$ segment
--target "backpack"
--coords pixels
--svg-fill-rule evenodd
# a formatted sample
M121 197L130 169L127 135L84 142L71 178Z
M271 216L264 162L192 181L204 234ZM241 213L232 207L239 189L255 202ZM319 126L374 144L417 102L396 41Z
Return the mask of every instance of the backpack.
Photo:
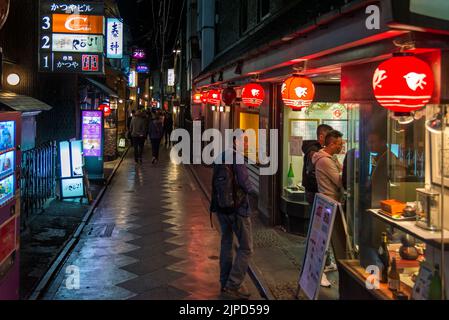
M234 182L234 174L232 166L228 164L215 164L214 169L212 181L212 194L211 211L218 211L222 213L233 213L235 206L235 200L234 193L235 189Z
M305 169L302 184L305 188L307 192L316 193L318 192L318 184L316 179L315 166L312 161L313 152L310 152L305 155L304 162L305 160L304 167Z

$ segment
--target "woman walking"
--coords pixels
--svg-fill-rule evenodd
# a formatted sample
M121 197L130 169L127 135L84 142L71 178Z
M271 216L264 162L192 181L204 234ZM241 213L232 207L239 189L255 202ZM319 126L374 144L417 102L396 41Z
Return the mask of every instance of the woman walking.
M155 164L158 162L159 154L159 148L161 140L163 136L164 131L163 128L163 122L159 113L157 113L155 117L150 121L149 131L149 135L152 147L152 157L153 155L152 163Z

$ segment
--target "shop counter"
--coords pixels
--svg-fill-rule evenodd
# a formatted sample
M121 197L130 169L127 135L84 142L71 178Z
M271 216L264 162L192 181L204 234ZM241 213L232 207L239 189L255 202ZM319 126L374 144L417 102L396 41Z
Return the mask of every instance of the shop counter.
M339 282L339 294L341 300L394 300L393 292L388 289L388 283L380 283L379 289L367 289L366 282L368 275L360 264L358 260L338 260ZM411 280L411 274L419 268L417 267L410 267L412 268L407 268L408 272L404 274L401 274L401 291L410 299L412 292L413 283ZM400 268L399 263L397 268Z

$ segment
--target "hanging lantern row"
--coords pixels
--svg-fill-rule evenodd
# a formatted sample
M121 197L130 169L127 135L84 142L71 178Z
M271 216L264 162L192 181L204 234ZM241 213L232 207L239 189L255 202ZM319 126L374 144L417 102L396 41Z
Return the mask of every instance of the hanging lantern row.
M250 83L246 85L245 85L242 90L242 102L248 107L258 107L262 104L265 97L264 90L262 86L256 83Z
M283 101L286 106L291 107L295 111L300 111L302 108L310 106L314 98L315 94L315 89L314 85L312 81L306 77L295 75L284 81L281 89L282 97Z
M392 111L402 113L409 113L421 109L430 101L434 88L434 78L433 73L429 65L425 62L409 54L400 53L385 61L380 64L375 71L372 82L373 89L375 97L381 106Z

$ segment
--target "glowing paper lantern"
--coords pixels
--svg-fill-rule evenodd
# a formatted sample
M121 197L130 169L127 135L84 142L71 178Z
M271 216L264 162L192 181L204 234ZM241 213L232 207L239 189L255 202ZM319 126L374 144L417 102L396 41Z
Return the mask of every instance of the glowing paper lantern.
M293 110L298 111L305 107L310 106L314 98L315 94L315 89L314 85L311 80L305 77L301 76L293 76L284 81L281 91L283 101L285 105L291 107Z
M206 91L204 91L200 94L202 95L201 100L202 103L207 103L208 101L208 92Z
M220 90L219 90L214 89L209 91L208 96L207 102L214 105L218 105L221 101L221 94Z
M226 105L230 105L233 103L237 96L236 91L232 88L228 87L222 91L222 99L225 104Z
M256 83L251 83L246 85L245 85L243 89L242 90L242 100L245 105L249 107L259 107L262 103L265 97L264 90L262 86Z
M102 111L103 111L104 116L107 117L111 114L111 109L109 105L107 104L102 104L100 105L99 105L98 109Z
M413 56L407 55L397 55L379 65L374 74L372 83L375 97L381 106L392 111L407 113L423 108L430 100L434 89L434 78L432 70L427 63Z
M193 96L193 103L197 104L201 104L203 100L202 99L202 94L200 93L195 93Z

